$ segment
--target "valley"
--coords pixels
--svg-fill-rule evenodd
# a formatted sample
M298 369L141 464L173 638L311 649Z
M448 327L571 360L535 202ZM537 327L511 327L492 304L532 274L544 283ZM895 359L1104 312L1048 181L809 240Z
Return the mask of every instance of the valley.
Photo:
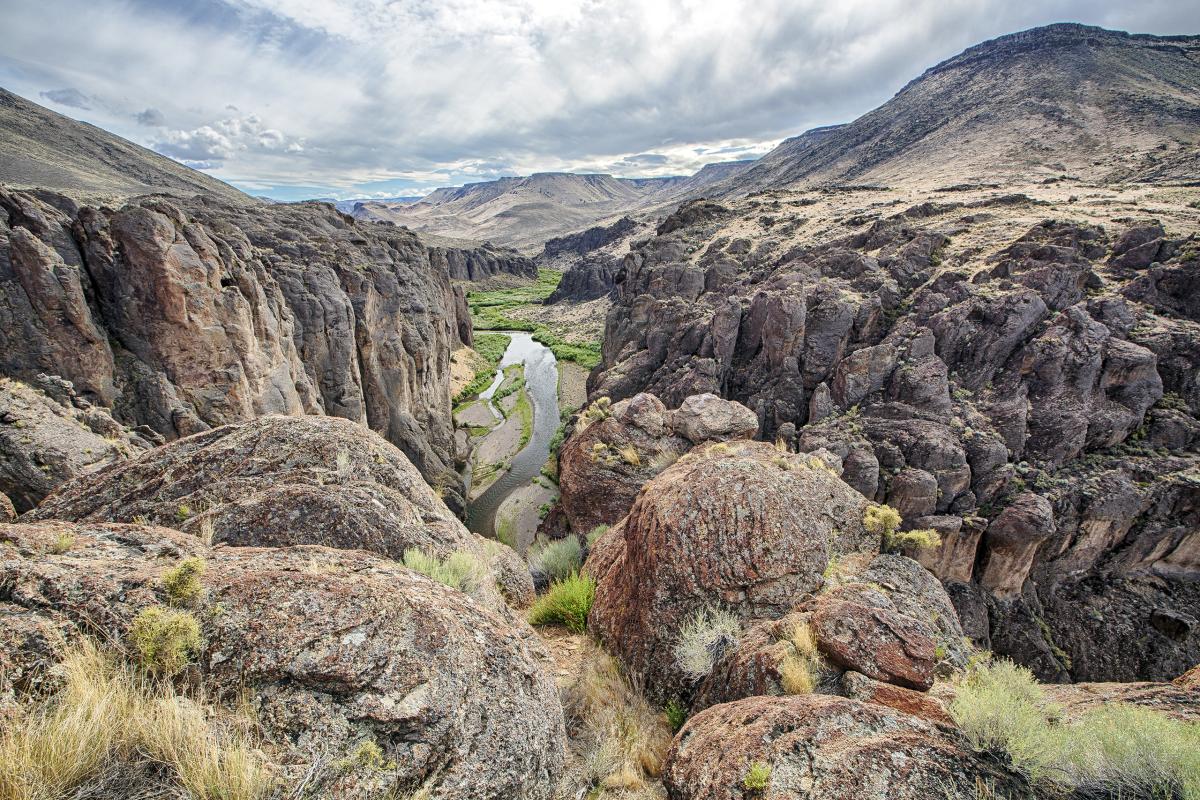
M591 172L537 172L416 193L387 184L365 201L267 202L111 134L0 91L0 800L139 797L185 800L1027 800L1200 799L1200 38L1053 24L987 40L924 70L885 103L845 123L800 132L752 161L715 149L691 176L624 177ZM275 141L260 132L246 153Z

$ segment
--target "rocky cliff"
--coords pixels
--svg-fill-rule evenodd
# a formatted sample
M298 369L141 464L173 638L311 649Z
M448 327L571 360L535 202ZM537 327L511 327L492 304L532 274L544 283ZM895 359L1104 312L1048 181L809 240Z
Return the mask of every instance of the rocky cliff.
M648 390L672 406L701 391L736 400L757 412L763 438L783 441L791 450L832 452L845 463L844 480L868 498L897 507L910 527L937 529L944 544L921 559L945 582L977 644L1018 659L1047 679L1105 680L1172 677L1200 658L1200 547L1194 515L1200 496L1200 389L1195 372L1200 331L1193 287L1200 272L1197 222L1186 191L1154 206L1158 220L1140 214L1137 193L1042 185L1023 194L977 191L955 193L956 200L911 205L887 190L768 194L725 206L701 201L686 205L659 227L659 234L626 257L605 331L603 362L590 378L590 395L618 400Z
M469 332L460 290L451 287L451 271L497 263L496 254L427 248L415 234L389 225L361 224L321 203L253 206L231 205L207 196L186 200L156 196L137 199L119 208L84 206L58 194L0 191L0 372L28 380L43 372L69 379L82 399L112 409L119 421L148 427L168 439L267 414L329 414L369 425L403 450L429 480L455 487L448 379L450 353Z

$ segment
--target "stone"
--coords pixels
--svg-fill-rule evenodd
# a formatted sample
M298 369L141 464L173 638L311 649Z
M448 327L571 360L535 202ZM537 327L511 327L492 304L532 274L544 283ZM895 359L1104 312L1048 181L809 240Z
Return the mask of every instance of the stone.
M933 630L923 622L899 613L845 601L821 599L812 617L812 625L820 651L842 668L860 672L874 679L925 691L932 686L937 658Z

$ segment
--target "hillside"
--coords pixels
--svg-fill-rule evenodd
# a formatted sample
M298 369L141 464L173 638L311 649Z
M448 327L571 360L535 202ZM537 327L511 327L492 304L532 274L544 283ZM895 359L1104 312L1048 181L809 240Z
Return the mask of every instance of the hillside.
M122 199L148 193L163 192L183 197L206 193L237 203L251 203L256 201L230 185L91 125L70 119L0 88L0 182L16 189L37 188L55 190L79 199Z
M487 240L529 251L537 251L546 240L618 218L627 211L642 208L650 209L698 195L711 185L743 170L752 162L729 162L706 166L694 175L659 178L629 179L600 174L544 173L438 189L417 203L365 202L356 205L353 213L357 218L390 221L419 231L472 240Z
M723 195L774 187L811 185L837 182L931 188L963 183L986 183L1067 175L1102 182L1156 179L1195 179L1200 176L1200 37L1136 35L1073 24L1060 24L1033 29L984 42L927 70L882 106L845 125L812 130L784 142L739 177L722 185Z

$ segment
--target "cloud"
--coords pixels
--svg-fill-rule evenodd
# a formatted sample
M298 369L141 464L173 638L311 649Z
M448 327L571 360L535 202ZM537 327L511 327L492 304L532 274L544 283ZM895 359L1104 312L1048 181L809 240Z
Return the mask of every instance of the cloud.
M139 125L150 127L157 127L165 125L165 118L161 111L154 108L147 108L142 111L137 113L135 117Z
M39 92L41 97L57 104L86 110L92 108L86 95L74 88L57 89Z
M92 107L81 117L236 183L331 195L387 188L391 194L536 171L609 171L627 175L681 174L710 162L758 156L775 142L814 126L848 121L878 105L929 66L987 38L1045 23L1066 20L1158 33L1200 32L1200 4L1162 0L871 0L529 0L193 0L187 3L146 0L41 0L5 9L6 35L0 38L0 84L29 97L72 90Z
M242 153L303 153L303 142L276 129L266 128L258 115L226 117L190 130L167 130L161 139L156 140L151 144L155 150L194 166L201 163L206 166L195 168L214 169L220 167L228 160ZM237 110L228 105L227 110Z

